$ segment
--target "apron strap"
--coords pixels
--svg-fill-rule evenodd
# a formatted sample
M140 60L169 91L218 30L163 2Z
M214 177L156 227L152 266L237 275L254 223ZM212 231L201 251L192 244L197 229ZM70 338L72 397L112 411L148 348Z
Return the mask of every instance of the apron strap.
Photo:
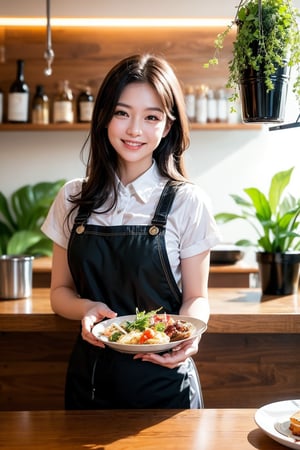
M166 184L164 188L159 201L153 218L151 222L154 226L160 227L164 227L166 224L168 215L174 200L176 193L180 186L184 183L172 180L169 180Z
M185 183L172 180L169 180L166 184L161 195L153 217L151 224L158 227L164 227L166 224L168 215L174 200L176 193L180 186ZM84 207L82 204L79 208L78 213L74 221L74 225L79 226L77 225L85 226L90 215L90 211Z

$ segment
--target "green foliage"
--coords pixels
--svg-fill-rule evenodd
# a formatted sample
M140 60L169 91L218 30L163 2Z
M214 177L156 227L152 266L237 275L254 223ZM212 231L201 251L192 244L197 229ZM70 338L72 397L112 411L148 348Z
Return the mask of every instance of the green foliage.
M267 89L272 90L274 86L270 78L275 72L278 67L284 67L287 63L288 67L295 67L297 71L296 78L293 87L293 91L300 105L300 35L297 20L300 11L292 6L292 0L261 0L262 9L259 15L258 0L240 0L234 20L229 24L223 32L218 35L214 43L216 51L214 57L203 66L207 68L212 65L218 64L218 55L224 44L225 39L233 27L237 26L237 34L233 46L233 57L229 64L229 75L227 83L227 87L234 90L232 101L238 96L238 87L243 71L249 67L264 74Z
M65 180L59 180L55 182L43 182L32 185L26 185L13 192L9 201L0 191L0 254L26 254L34 256L51 256L52 252L52 242L39 230L42 224L54 199Z
M253 246L270 253L283 253L290 250L300 250L300 230L298 218L300 211L300 199L296 200L292 195L288 194L283 198L286 187L289 185L291 176L294 169L293 167L288 170L276 173L272 178L269 190L268 197L258 189L253 187L243 189L249 199L236 195L230 195L235 203L239 206L241 210L240 214L236 214L223 212L215 215L217 223L221 224L229 222L237 219L244 220L254 228L259 238L256 243L250 241L246 239L240 240L236 244L240 246Z

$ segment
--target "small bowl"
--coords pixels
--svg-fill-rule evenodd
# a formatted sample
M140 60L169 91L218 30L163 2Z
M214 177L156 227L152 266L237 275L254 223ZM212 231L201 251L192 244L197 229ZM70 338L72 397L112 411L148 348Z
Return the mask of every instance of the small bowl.
M244 252L240 250L240 248L236 246L232 245L222 245L214 247L211 251L210 258L210 264L213 265L229 265L234 264L243 258L244 254Z

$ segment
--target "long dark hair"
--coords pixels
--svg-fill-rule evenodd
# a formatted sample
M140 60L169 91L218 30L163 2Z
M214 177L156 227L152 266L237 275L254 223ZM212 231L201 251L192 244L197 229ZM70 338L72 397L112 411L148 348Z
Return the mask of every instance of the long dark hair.
M127 85L133 82L149 83L158 93L168 120L172 123L171 129L154 151L153 156L157 163L158 168L161 174L171 179L181 181L186 179L183 160L183 154L189 145L189 126L185 110L185 102L180 84L171 66L162 58L149 54L130 56L120 61L109 71L100 87L95 102L91 124L90 137L90 147L86 172L87 178L81 193L69 200L76 206L83 205L91 212L102 206L107 200L109 195L113 194L113 200L107 211L115 206L117 198L116 180L115 175L118 163L117 154L109 141L107 133L107 126L112 118L118 101L122 92Z

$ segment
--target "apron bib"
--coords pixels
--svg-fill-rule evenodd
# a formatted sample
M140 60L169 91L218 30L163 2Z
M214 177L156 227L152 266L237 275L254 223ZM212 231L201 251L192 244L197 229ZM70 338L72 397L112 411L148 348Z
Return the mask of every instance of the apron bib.
M120 315L135 314L137 308L141 311L155 310L162 306L164 312L178 315L182 300L182 295L173 276L167 254L165 243L165 227L169 211L180 183L169 181L164 188L160 198L153 218L150 225L99 226L87 224L89 213L80 208L72 230L68 248L68 261L77 291L81 297L103 302ZM66 409L147 408L176 408L181 409L202 407L201 389L195 365L191 358L174 370L147 362L133 359L133 355L120 353L108 348L102 349L91 345L82 339L79 333L69 363L66 382L65 401Z

